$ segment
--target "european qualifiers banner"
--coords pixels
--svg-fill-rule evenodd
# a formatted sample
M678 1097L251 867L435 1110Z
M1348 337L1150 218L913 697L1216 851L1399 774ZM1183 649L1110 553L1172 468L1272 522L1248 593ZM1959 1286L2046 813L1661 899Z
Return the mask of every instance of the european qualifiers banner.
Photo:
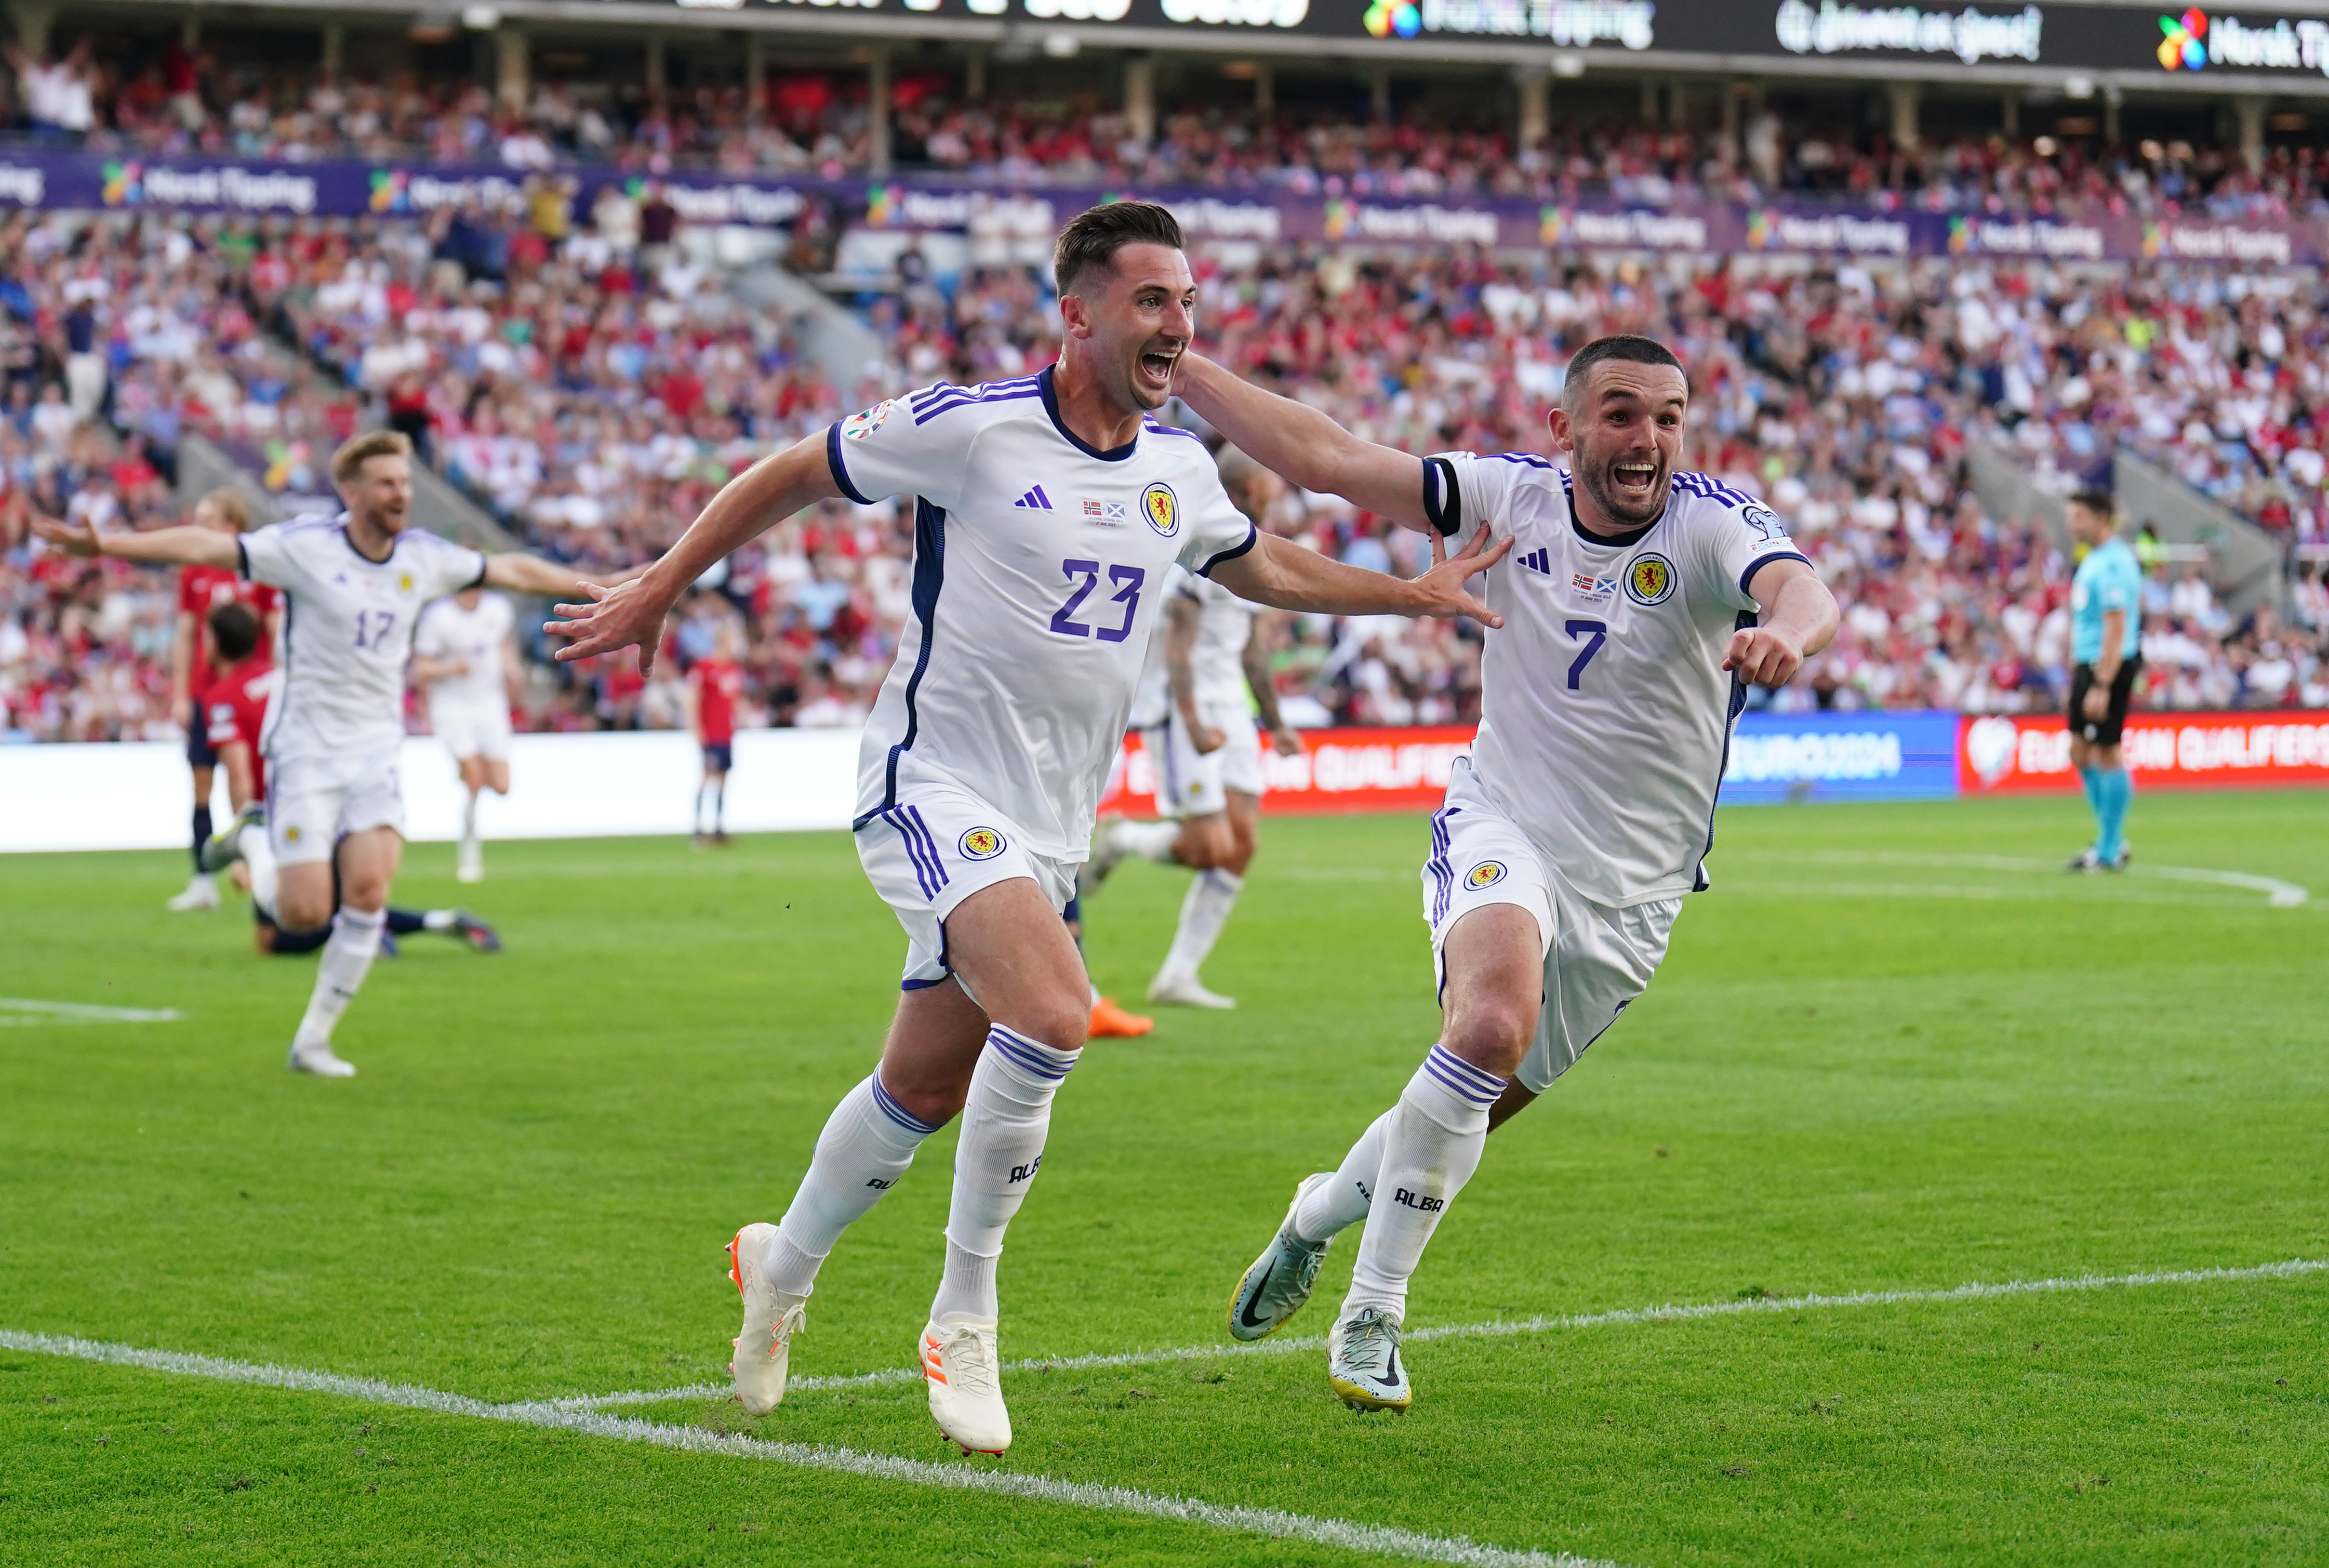
M1988 256L2075 260L2187 260L2260 267L2329 261L2329 221L2315 218L2235 222L2126 216L2036 218L1793 203L1760 204L1690 203L1661 207L1486 197L1400 199L1234 191L995 184L937 176L834 180L740 177L690 170L654 179L685 222L784 228L816 201L844 222L897 230L987 230L1046 242L1076 211L1134 194L1169 204L1197 241L1488 248L1516 251L1602 251L1724 255L1759 252L1900 259ZM0 149L0 208L181 212L308 217L417 216L472 205L513 213L523 211L526 175L501 167L133 158L28 148ZM647 177L608 167L560 170L575 180L578 216L608 184L644 194Z

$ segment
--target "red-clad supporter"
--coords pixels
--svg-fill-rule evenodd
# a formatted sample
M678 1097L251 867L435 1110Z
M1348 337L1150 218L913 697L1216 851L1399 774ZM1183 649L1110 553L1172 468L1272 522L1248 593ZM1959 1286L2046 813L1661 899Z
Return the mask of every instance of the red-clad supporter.
M687 706L689 726L702 750L703 773L694 808L694 830L697 842L726 845L729 841L724 824L724 798L727 777L733 765L733 743L740 702L745 694L745 674L739 660L742 650L742 637L732 621L722 620L714 630L712 656L697 659L689 671ZM705 808L707 797L711 808L707 824Z

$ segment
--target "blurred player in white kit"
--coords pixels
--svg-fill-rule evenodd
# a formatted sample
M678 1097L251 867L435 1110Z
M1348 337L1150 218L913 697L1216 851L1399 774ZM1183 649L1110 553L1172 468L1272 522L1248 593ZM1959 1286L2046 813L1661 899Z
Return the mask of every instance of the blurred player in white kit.
M467 793L457 869L457 880L467 884L480 882L485 874L476 815L480 792L486 788L504 797L508 794L512 705L518 698L519 665L514 633L514 612L507 599L478 586L434 603L424 611L414 644L413 679L428 688L430 727L455 760Z
M240 535L186 524L141 533L112 533L43 520L35 524L41 537L78 555L226 568L282 590L287 600L275 685L259 743L268 767L267 830L277 869L277 916L287 932L330 927L311 997L288 1053L290 1069L328 1077L352 1077L356 1070L333 1050L333 1032L379 952L389 895L403 847L403 806L398 769L406 677L420 614L430 601L484 584L544 595L571 596L584 586L570 570L523 553L485 554L407 524L412 494L410 439L397 432L374 430L350 439L334 456L330 468L345 510L294 520Z
M1103 827L1080 885L1095 891L1128 855L1196 871L1182 909L1174 942L1146 993L1151 1002L1212 1008L1232 1008L1235 1000L1206 988L1198 974L1229 919L1257 848L1263 782L1262 736L1280 756L1299 755L1302 741L1279 714L1259 609L1219 584L1177 569L1165 580L1165 621L1134 719L1155 769L1160 823L1110 822ZM1283 480L1231 446L1216 455L1223 488L1240 510L1259 528L1285 490Z

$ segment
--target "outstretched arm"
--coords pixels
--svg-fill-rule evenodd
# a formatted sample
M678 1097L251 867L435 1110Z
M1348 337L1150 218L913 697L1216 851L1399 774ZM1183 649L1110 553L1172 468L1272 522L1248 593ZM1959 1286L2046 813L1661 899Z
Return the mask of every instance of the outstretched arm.
M1763 624L1734 633L1722 668L1736 672L1748 683L1774 687L1785 685L1801 667L1805 658L1822 650L1833 638L1841 618L1834 600L1810 565L1793 558L1773 561L1754 573L1748 591L1764 609Z
M1175 373L1174 391L1209 423L1261 465L1311 491L1338 494L1358 505L1419 531L1427 527L1423 459L1353 436L1320 411L1254 387L1220 365L1191 352L1183 354Z
M486 555L484 581L486 585L534 595L577 597L586 591L588 580L570 567L558 564L528 553L511 552ZM612 580L617 584L639 574L635 571Z
M1415 580L1403 580L1338 562L1322 554L1269 534L1259 535L1257 547L1218 565L1211 575L1242 599L1277 608L1340 615L1396 614L1412 617L1470 617L1493 628L1503 626L1503 619L1465 590L1466 580L1498 562L1512 545L1509 535L1490 546L1484 528L1466 549L1451 558L1446 555L1444 540L1433 538L1434 567Z
M101 555L146 563L213 566L238 569L240 559L237 536L207 527L186 524L138 533L100 533L86 524L78 525L36 517L33 527L40 537L78 557L93 558Z
M643 676L651 673L665 616L684 590L711 566L771 525L819 501L841 496L827 459L825 439L821 433L760 461L722 487L670 552L633 580L610 588L587 583L579 585L593 602L554 606L561 619L546 624L545 632L569 640L554 656L561 663L637 645Z

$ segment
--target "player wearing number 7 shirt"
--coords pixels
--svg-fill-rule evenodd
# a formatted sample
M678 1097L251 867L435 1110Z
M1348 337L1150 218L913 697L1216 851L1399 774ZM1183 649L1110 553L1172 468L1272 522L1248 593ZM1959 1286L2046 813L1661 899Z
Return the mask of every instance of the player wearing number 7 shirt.
M278 677L259 739L269 778L264 817L278 875L275 916L283 930L297 934L330 927L311 997L288 1052L290 1068L327 1077L352 1077L356 1069L335 1053L332 1033L377 955L389 893L402 850L403 813L398 766L406 675L420 610L432 600L483 584L537 594L572 593L581 587L572 571L523 553L484 554L406 524L411 495L409 439L399 432L372 431L352 438L332 458L331 475L346 509L238 534L192 525L110 534L45 521L36 524L41 536L77 554L231 569L286 596L276 664ZM240 817L231 836L259 819L255 808Z
M909 937L902 994L878 1068L834 1110L781 1223L744 1225L728 1247L745 1313L731 1369L737 1393L755 1416L777 1405L816 1274L841 1234L902 1177L920 1141L961 1112L942 1280L919 1343L930 1407L942 1431L968 1450L1003 1452L1012 1434L997 1377L995 1268L1006 1229L1041 1166L1054 1093L1077 1061L1091 1011L1088 977L1061 916L1139 681L1168 571L1179 565L1261 604L1323 612L1494 617L1462 585L1502 553L1485 542L1410 582L1346 566L1258 533L1229 500L1199 439L1153 421L1193 332L1194 288L1177 223L1162 206L1126 202L1086 211L1062 231L1054 261L1064 339L1059 364L1032 377L967 388L940 383L869 409L742 474L715 497L673 551L635 583L574 608L562 659L636 645L650 660L667 608L706 569L764 528L823 498L917 497L910 623L864 733L854 828L862 864ZM740 1084L735 1109L746 1129L758 1120L759 1095Z
M1532 454L1410 456L1355 439L1312 409L1259 392L1193 355L1184 359L1176 391L1240 448L1297 484L1330 491L1449 542L1493 529L1513 547L1479 590L1506 623L1486 639L1479 734L1433 822L1422 889L1439 976L1444 1030L1400 1098L1331 1172L1303 1180L1279 1232L1239 1282L1229 1308L1231 1335L1256 1340L1281 1327L1306 1300L1334 1234L1364 1221L1352 1287L1327 1338L1329 1385L1354 1409L1406 1409L1412 1393L1399 1351L1408 1283L1433 1229L1478 1164L1487 1132L1549 1088L1649 984L1685 893L1706 888L1713 805L1747 683L1782 685L1834 634L1837 607L1771 510L1701 474L1679 473L1690 391L1679 360L1652 338L1616 335L1587 344L1570 361L1549 430L1568 472Z

